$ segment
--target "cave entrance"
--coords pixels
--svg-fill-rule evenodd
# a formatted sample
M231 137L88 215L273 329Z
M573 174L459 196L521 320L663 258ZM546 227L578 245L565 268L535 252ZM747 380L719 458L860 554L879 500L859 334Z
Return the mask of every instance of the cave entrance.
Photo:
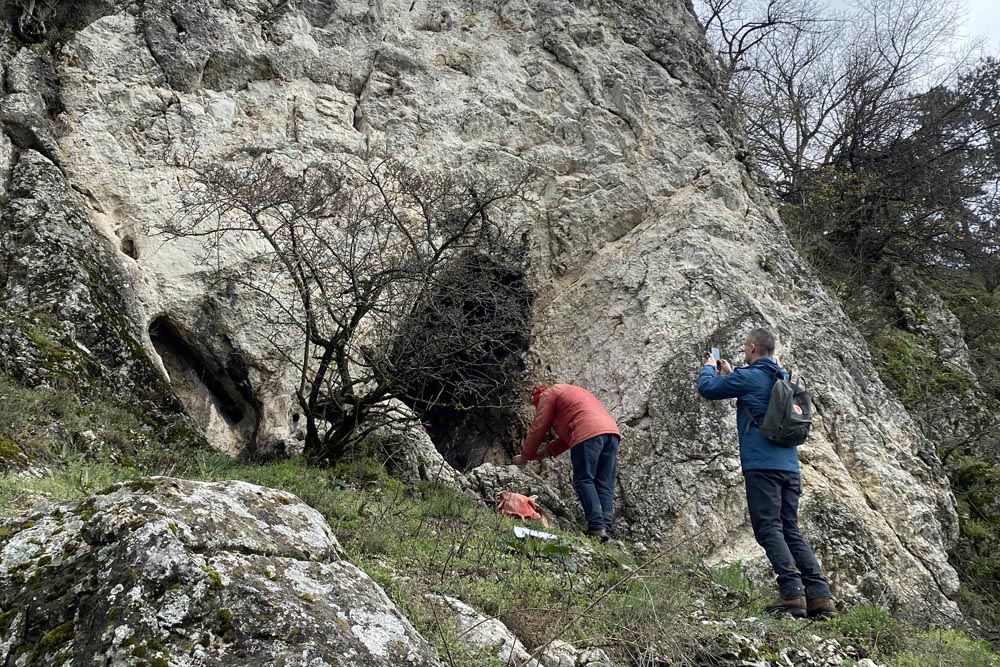
M497 463L508 461L524 432L520 417L525 398L519 394L526 369L524 360L530 344L530 325L534 295L527 287L524 269L520 261L506 261L496 256L469 256L464 258L432 289L423 306L415 307L402 336L407 340L394 343L392 355L400 354L403 349L420 349L421 360L431 371L422 377L410 379L399 397L419 415L438 451L456 470L465 471L487 461ZM438 349L443 357L440 363L425 352L429 349Z
M151 322L149 329L150 340L162 360L172 387L189 415L201 428L207 440L218 449L234 457L240 456L252 448L259 425L259 409L242 370L220 362L202 351L195 337L164 315Z

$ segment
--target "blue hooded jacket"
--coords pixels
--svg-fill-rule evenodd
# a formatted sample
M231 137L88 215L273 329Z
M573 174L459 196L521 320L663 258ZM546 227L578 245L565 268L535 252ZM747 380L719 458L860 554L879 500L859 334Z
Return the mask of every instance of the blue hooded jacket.
M719 375L714 367L706 364L700 372L697 382L698 393L704 398L714 400L737 398L737 425L739 437L741 465L743 470L755 470L762 469L800 472L796 448L777 445L768 440L750 419L747 413L748 408L757 424L761 422L766 412L775 376L789 377L771 357L756 360L750 366L734 369L729 375Z

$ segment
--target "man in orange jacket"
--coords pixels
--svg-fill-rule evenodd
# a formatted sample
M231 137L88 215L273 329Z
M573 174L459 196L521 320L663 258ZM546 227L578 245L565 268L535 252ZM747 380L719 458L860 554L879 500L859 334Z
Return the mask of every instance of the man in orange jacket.
M582 505L588 526L587 534L605 540L609 539L613 525L613 503L620 432L614 419L597 399L587 389L567 384L557 384L550 386L539 385L534 391L535 418L524 441L521 453L513 458L512 462L517 465L548 456L556 456L569 450L573 467L573 483ZM557 439L539 447L551 428Z

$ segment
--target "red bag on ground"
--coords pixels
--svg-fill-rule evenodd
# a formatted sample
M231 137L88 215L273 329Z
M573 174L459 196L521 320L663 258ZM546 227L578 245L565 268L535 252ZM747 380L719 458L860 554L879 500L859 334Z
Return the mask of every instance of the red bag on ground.
M525 519L538 520L542 520L541 508L530 498L521 494L507 491L501 492L497 506L497 511L504 516Z

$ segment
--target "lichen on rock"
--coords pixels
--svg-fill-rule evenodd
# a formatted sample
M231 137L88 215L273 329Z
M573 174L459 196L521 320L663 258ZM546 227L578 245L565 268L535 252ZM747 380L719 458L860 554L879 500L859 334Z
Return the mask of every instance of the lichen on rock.
M4 523L0 543L0 660L12 665L60 665L72 659L72 664L131 666L158 664L175 666L218 665L356 665L361 666L440 665L435 653L372 580L344 559L343 550L320 515L290 494L239 482L201 483L169 478L150 478L118 485L79 504Z

